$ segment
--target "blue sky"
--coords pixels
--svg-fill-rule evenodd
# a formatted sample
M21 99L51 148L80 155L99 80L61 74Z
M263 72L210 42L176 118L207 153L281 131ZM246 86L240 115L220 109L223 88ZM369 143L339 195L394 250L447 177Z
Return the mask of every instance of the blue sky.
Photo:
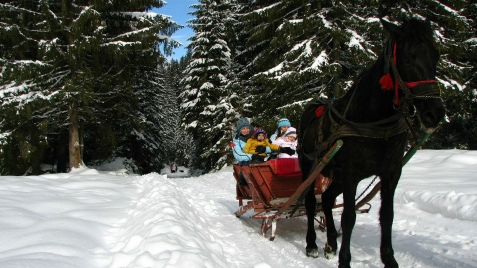
M159 9L154 9L151 11L161 14L167 15L172 17L171 19L178 24L185 26L184 28L175 32L172 36L172 38L180 42L183 45L180 47L175 49L172 58L178 60L185 55L186 51L185 47L189 44L188 38L194 34L192 29L187 26L187 21L194 17L188 14L189 13L195 11L190 6L198 3L198 0L166 0L167 4Z

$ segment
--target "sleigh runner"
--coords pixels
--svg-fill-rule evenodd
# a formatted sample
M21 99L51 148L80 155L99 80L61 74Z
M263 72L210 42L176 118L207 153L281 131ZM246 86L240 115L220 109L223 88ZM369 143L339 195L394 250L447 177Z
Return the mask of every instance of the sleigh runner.
M284 218L286 219L306 215L303 199L310 185L315 181L314 191L316 198L316 210L315 219L318 224L320 229L324 230L326 225L325 219L321 205L321 195L327 189L331 182L329 178L322 176L320 172L338 151L342 145L342 141L339 139L316 166L312 174L304 181L302 181L302 175L297 158L280 158L257 164L251 164L247 166L233 165L234 175L237 182L236 191L236 197L239 202L239 208L235 213L238 218L248 211L253 209L254 213L251 218L258 219L262 219L261 232L264 236L271 227L270 241L275 239L278 219ZM368 213L371 207L368 202L379 190L374 189L359 202L356 209L357 213ZM241 185L240 173L246 181L246 185ZM335 204L334 208L341 208L342 204ZM340 215L342 211L336 210L334 215ZM360 208L367 204L366 208Z

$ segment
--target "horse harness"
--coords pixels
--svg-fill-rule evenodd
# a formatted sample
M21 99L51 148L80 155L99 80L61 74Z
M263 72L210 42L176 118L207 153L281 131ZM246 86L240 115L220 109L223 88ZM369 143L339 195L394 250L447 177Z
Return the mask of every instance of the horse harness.
M370 123L358 123L350 122L339 113L334 107L332 103L327 103L322 99L318 99L317 102L318 106L317 109L324 109L322 115L318 119L318 138L315 144L316 151L309 153L304 153L311 161L317 156L321 157L322 154L329 149L334 142L342 137L351 137L379 138L388 139L388 138L406 131L409 127L404 118L399 114L390 117L385 119ZM330 123L329 136L324 140L323 123L326 117ZM380 126L381 125L394 122L392 125L386 126ZM334 118L333 115L340 119L338 123Z

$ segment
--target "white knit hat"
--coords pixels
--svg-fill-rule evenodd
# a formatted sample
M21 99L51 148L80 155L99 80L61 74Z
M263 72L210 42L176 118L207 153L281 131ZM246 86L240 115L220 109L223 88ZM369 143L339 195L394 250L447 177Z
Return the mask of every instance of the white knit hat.
M286 136L297 137L296 128L292 127L289 127L285 133L283 134Z

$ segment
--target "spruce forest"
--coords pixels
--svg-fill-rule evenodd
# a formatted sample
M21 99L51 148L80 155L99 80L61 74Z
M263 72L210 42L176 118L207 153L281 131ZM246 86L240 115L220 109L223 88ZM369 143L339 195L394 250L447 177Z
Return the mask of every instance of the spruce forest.
M97 165L120 157L131 171L141 174L157 172L172 161L200 172L218 170L234 161L229 144L236 132L236 122L239 117L249 117L253 126L263 126L272 134L279 118L286 117L296 126L305 105L314 98L338 98L347 91L360 72L374 62L382 50L388 37L381 26L380 17L397 24L407 18L416 17L429 20L435 32L435 38L441 55L437 75L446 109L446 118L424 147L428 149L457 149L477 150L477 125L473 120L477 115L477 3L465 0L350 0L346 1L332 0L198 0L188 26L194 30L187 55L179 60L167 60L173 49L181 45L170 36L184 25L178 25L159 9L167 2L160 0L40 0L16 1L2 0L0 8L0 175L42 174L49 166L49 172L66 172L73 167Z

